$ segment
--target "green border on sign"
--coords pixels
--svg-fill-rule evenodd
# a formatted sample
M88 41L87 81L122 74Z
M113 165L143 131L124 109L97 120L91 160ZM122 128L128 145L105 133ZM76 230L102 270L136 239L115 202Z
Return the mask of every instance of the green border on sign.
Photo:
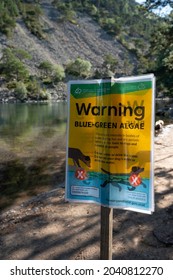
M127 93L128 94L136 92L141 91L147 90L152 88L152 82L150 81L141 81L137 82L122 82L118 83L116 82L111 84L111 82L107 82L88 84L71 84L71 93L74 98L78 99L83 98L100 96L110 94L123 94Z

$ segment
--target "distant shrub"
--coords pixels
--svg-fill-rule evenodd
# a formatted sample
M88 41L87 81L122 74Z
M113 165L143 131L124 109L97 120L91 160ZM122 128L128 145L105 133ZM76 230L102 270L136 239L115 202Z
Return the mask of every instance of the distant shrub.
M92 16L96 16L98 12L98 11L97 7L93 4L87 7L87 12Z
M56 83L64 79L65 77L65 72L63 66L62 66L58 64L54 64L49 61L42 61L38 67L41 71L41 76L45 85L46 84Z
M36 77L31 78L27 85L28 97L32 100L38 100L36 101L43 100L50 100L51 98L50 92L49 94L46 90L47 89L42 88L42 84L39 80L38 81Z
M14 28L16 24L15 18L19 15L19 13L17 5L15 1L13 0L1 0L0 3L0 32L4 33L5 35L9 36L11 35Z
M76 17L77 19L76 14L76 12L72 10L67 10L69 9L62 11L61 18L60 16L60 21L64 22L68 21L72 23L73 24L77 24Z
M47 91L43 89L43 90L40 91L39 96L39 100L50 100L51 98L51 94L47 92Z
M96 69L94 73L93 78L98 79L104 78L108 78L114 76L114 74L111 70L103 68L99 69Z
M65 71L63 67L64 66L59 65L55 65L53 71L53 82L56 83L63 80L65 77Z
M46 77L47 77L51 75L53 70L53 64L49 61L46 60L46 61L41 62L38 67L41 71L41 74L43 78Z
M30 99L38 100L39 98L40 93L41 89L41 87L39 81L35 78L34 78L30 80L27 85L28 97L32 98Z
M15 92L16 96L19 100L23 101L27 99L27 89L24 83L22 82L18 82L17 84L16 82L16 87Z
M66 69L67 74L69 74L79 77L87 77L91 75L91 71L92 65L89 61L81 59L82 58L78 58L74 61L72 61L67 64Z
M40 17L42 14L42 10L39 4L29 3L24 3L21 9L24 20L25 23L27 27L30 31L30 32L36 36L40 39L45 39L45 34L44 34L42 26L40 22Z
M110 70L111 72L115 72L115 69L118 62L116 57L112 56L111 54L108 54L104 57L103 68L105 68L106 70Z
M45 39L45 35L42 28L40 24L37 20L32 20L28 18L30 17L26 17L25 20L24 20L27 27L33 35L34 35L40 39Z

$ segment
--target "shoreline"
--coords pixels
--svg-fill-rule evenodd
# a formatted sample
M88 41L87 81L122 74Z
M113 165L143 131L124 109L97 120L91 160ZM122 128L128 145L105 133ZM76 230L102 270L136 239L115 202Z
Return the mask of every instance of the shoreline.
M8 94L8 96L7 97L1 96L2 94L3 96L2 92L1 92L0 97L0 104L14 104L19 103L24 104L41 103L51 103L63 101L67 101L67 93L62 93L58 95L58 93L55 99L53 96L50 100L32 100L30 99L22 101L22 100L17 99L14 95L14 93ZM166 97L162 98L155 98L155 101L173 101L173 98L169 97ZM5 90L4 92L6 93Z

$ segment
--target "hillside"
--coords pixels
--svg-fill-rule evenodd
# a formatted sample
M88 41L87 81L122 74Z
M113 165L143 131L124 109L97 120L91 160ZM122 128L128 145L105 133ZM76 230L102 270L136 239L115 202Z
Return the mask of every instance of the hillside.
M115 23L111 17L111 13L106 6L103 6L100 14L108 14L113 25L107 23L107 25L99 24L99 20L90 15L86 10L81 11L81 7L69 18L71 8L65 7L56 7L58 1L44 0L40 0L38 5L32 1L24 1L21 10L25 8L25 17L21 15L21 11L15 18L14 28L9 35L1 33L0 40L0 55L1 59L0 70L0 102L14 102L17 99L23 101L35 99L52 99L65 98L64 94L66 90L66 83L69 79L80 78L99 78L112 75L119 76L137 74L139 65L139 57L148 47L147 39L142 37L134 28L134 20L132 23L132 28L131 32L127 21L121 28L120 34L111 34L115 27ZM84 63L87 70L76 74L73 69L78 58L81 58L80 63ZM148 28L148 19L140 31ZM28 28L28 24L34 24L34 29ZM34 15L27 24L25 19ZM145 71L145 64L142 60L143 74ZM142 49L136 48L137 40ZM64 21L64 12L64 8L67 14ZM134 9L136 17L138 10ZM0 31L7 32L2 27ZM103 29L102 26L106 26L107 30ZM37 13L33 9L38 10L38 20ZM133 0L131 10L135 2ZM129 36L133 29L133 35ZM12 2L19 3L20 1L13 1ZM123 2L119 0L119 5ZM21 54L21 50L26 52ZM68 66L70 70L66 71ZM141 21L138 25L142 25Z
M101 67L104 55L111 53L111 54L117 58L122 72L124 59L129 53L117 40L113 38L100 28L98 24L92 20L89 16L81 14L77 19L78 23L77 25L69 22L57 23L58 12L55 9L51 2L46 0L41 0L41 6L44 12L42 17L42 21L44 24L46 32L46 40L40 40L29 32L22 20L18 20L13 37L7 40L1 38L1 45L3 40L8 45L13 46L16 48L22 48L29 52L32 56L29 66L33 72L37 71L36 68L41 61L48 60L54 63L64 64L71 60L75 59L78 57L91 61L95 67Z

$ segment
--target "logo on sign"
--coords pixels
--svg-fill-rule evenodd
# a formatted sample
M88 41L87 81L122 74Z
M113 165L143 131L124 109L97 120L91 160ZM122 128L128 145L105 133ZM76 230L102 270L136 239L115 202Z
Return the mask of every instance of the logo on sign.
M81 94L82 92L83 91L79 88L78 87L75 91L75 94Z

